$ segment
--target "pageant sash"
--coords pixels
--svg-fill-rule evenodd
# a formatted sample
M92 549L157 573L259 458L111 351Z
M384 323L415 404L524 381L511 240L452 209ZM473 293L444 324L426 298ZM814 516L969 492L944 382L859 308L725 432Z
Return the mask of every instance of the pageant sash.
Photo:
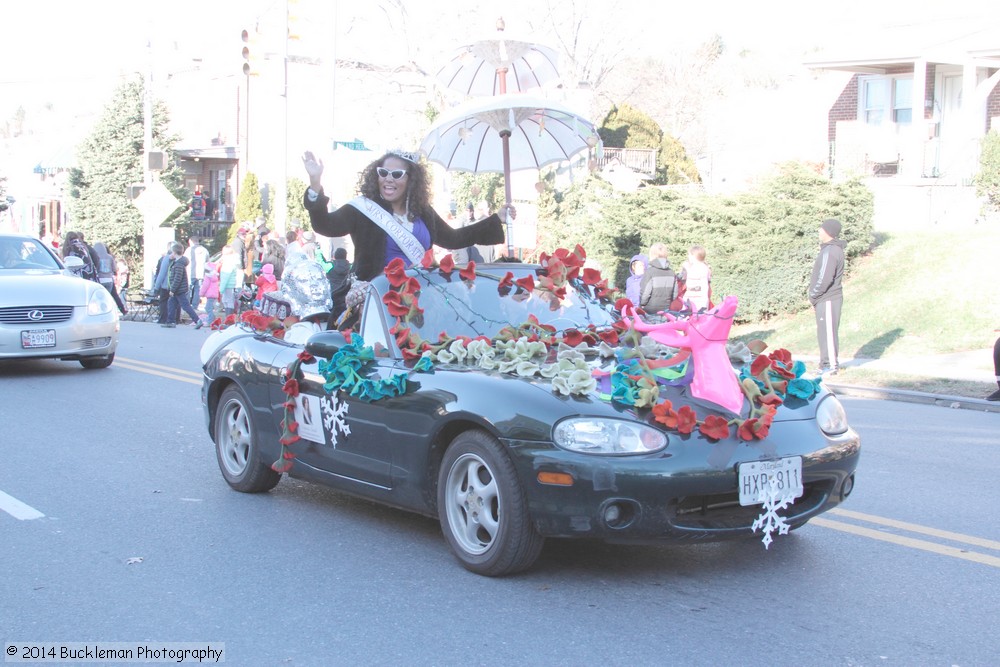
M419 264L425 255L425 249L416 237L409 231L405 229L397 219L371 199L364 197L357 197L348 203L361 212L393 239L413 265Z

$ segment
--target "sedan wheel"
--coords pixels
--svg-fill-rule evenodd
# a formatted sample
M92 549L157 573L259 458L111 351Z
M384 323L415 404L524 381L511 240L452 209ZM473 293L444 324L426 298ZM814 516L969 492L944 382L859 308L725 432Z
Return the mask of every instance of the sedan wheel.
M531 524L526 501L512 462L498 441L482 431L471 431L458 436L446 452L439 474L438 489L438 513L443 532L463 566L471 571L488 576L500 576L528 569L537 559L545 542Z
M262 460L262 455L257 444L248 402L242 391L237 386L230 386L223 393L215 413L214 429L217 457L221 472L229 485L236 490L249 493L267 491L274 487L280 479L280 475Z
M112 354L102 357L90 357L79 360L84 369L101 369L108 368L113 363L115 356L114 352Z

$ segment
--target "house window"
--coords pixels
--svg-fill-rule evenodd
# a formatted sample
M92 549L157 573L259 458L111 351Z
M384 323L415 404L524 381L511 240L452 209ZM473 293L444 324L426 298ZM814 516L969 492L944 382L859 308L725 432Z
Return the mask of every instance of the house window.
M893 93L893 121L898 124L908 124L912 122L912 93L913 83L911 78L897 78L893 80L894 95Z
M893 77L867 77L861 80L861 88L859 117L868 125L881 125L888 122L905 125L912 123L912 90L913 86L912 77Z

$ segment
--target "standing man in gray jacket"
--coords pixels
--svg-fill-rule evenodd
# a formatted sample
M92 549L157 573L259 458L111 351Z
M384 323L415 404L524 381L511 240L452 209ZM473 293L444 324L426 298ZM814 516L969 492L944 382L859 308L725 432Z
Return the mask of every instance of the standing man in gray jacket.
M808 291L809 302L814 306L820 355L819 370L821 374L836 374L839 369L839 341L838 332L843 300L842 280L845 264L845 249L846 243L839 238L842 228L841 221L831 218L823 221L818 231L819 239L821 244L819 253L815 260Z

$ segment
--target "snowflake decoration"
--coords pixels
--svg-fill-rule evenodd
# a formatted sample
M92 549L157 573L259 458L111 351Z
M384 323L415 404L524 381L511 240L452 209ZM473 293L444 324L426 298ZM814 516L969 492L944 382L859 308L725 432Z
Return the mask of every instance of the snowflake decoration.
M794 488L783 493L779 491L777 480L772 476L765 488L761 489L758 500L763 503L763 511L754 522L751 527L754 533L760 528L764 534L762 541L767 550L773 541L772 534L776 530L780 536L789 533L790 527L784 517L778 514L779 511L786 508L795 501Z
M346 437L350 434L350 427L346 420L348 409L348 405L346 401L340 400L337 394L326 396L321 399L321 409L325 428L330 434L333 448L336 448L338 440L337 430Z

